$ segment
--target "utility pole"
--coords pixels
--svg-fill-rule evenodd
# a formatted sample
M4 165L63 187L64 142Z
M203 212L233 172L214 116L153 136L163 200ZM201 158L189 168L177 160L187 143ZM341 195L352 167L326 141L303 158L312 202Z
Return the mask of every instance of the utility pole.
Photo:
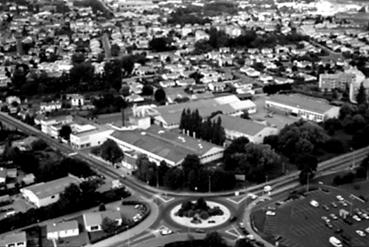
M211 192L211 174L209 173L208 187L210 187L208 189L210 194Z

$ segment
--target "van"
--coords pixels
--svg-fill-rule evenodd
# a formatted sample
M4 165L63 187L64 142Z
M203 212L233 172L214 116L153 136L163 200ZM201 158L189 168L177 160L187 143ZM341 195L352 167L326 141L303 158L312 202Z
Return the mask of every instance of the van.
M342 242L340 240L333 236L332 235L329 239L330 244L335 247L343 247Z

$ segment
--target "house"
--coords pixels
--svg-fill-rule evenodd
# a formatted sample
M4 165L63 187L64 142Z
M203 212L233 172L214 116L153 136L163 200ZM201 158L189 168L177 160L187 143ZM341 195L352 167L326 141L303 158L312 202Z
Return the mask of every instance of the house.
M150 161L155 162L158 166L163 159L169 166L175 166L181 163L188 154L196 154L202 163L206 163L220 159L223 157L224 148L208 142L202 141L190 136L174 131L166 130L154 125L145 130L121 131L115 131L109 138L116 142L124 152L126 156L130 156L137 159L138 154L146 154ZM128 164L133 166L136 164Z
M76 220L66 221L58 223L54 223L47 225L47 239L52 240L50 239L55 239L71 237L80 235L79 234L79 230L78 223Z
M215 115L213 119L220 117L222 125L225 131L226 139L231 141L240 137L247 137L251 142L256 143L263 143L264 137L271 135L275 135L278 133L278 129L273 127L266 126L262 124L247 119L243 119L239 117L230 116L222 114Z
M71 127L72 128L72 132L70 135L70 143L72 147L76 149L80 149L92 147L100 145L107 140L108 136L113 132L113 129L107 125L101 125L97 126L89 124L79 125L81 124L72 124Z
M0 168L0 185L5 184L7 175L7 170L5 168L1 167Z
M74 118L70 115L66 115L68 116L63 115L63 116L52 117L48 118L44 118L40 121L41 129L42 132L49 135L50 136L57 139L59 135L59 131L62 125L72 123L73 119Z
M101 231L102 229L102 223L104 219L104 218L108 218L116 222L119 227L122 223L122 218L120 213L116 211L104 211L100 212L92 212L83 214L83 219L86 231L89 232Z
M67 97L68 100L70 100L71 106L74 107L80 107L84 105L85 103L85 99L83 95L77 94L68 94Z
M17 173L18 175L17 170L17 168L8 168L7 170L7 174L5 175L9 178L10 178L14 179L17 178Z
M304 119L313 121L317 122L321 122L329 118L333 118L338 117L340 108L335 106L330 105L326 100L317 98L310 97L298 94L292 94L288 95L282 94L273 95L266 99L265 103L265 107L270 110L277 112L281 112Z
M27 239L26 232L24 231L23 231L16 233L12 233L7 235L6 234L2 241L0 241L0 246L11 247L26 247L27 245Z
M66 188L72 184L78 184L82 181L80 179L72 175L68 175L68 176L47 182L43 182L23 188L19 191L22 193L23 197L38 207L38 208L49 205L58 201L60 197L60 193L64 192L65 188Z
M50 112L58 110L62 108L62 103L59 101L53 101L49 102L42 102L40 105L40 111L43 112Z
M31 184L35 182L35 178L34 174L30 173L31 174L27 174L22 178L22 182L26 185L27 185Z

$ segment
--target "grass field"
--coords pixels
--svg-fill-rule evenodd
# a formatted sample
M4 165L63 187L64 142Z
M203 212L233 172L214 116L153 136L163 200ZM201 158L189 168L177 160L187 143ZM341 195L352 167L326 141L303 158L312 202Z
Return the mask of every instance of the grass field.
M354 247L369 247L369 236L361 237L354 230L363 230L369 227L369 220L363 220L360 222L353 221L353 225L349 225L341 219L334 220L329 214L334 214L339 217L339 210L342 208L348 211L354 210L356 208L369 208L369 203L360 201L352 196L350 192L337 189L332 187L327 190L327 192L319 190L312 191L305 195L305 197L287 202L275 210L276 216L262 216L258 213L252 216L255 218L254 225L261 230L263 230L263 235L272 236L281 236L280 245L291 247L332 247L328 241L330 236L335 236L340 239L342 239L340 234L333 231L338 228L343 229L343 233L351 238L350 245L343 245ZM321 217L326 215L331 221L333 228L331 229L327 227ZM338 194L343 196L348 205L344 206L338 202L336 197ZM308 203L313 199L318 201L320 205L316 208ZM333 201L339 206L335 209L331 204ZM330 208L327 210L323 209L322 205L326 205ZM264 220L265 217L265 223L262 227L261 225Z

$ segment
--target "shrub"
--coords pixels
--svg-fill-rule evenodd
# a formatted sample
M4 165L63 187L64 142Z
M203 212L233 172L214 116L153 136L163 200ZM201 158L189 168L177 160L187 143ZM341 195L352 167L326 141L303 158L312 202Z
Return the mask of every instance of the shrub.
M209 213L206 211L202 211L200 214L200 218L204 220L207 220L209 217Z

